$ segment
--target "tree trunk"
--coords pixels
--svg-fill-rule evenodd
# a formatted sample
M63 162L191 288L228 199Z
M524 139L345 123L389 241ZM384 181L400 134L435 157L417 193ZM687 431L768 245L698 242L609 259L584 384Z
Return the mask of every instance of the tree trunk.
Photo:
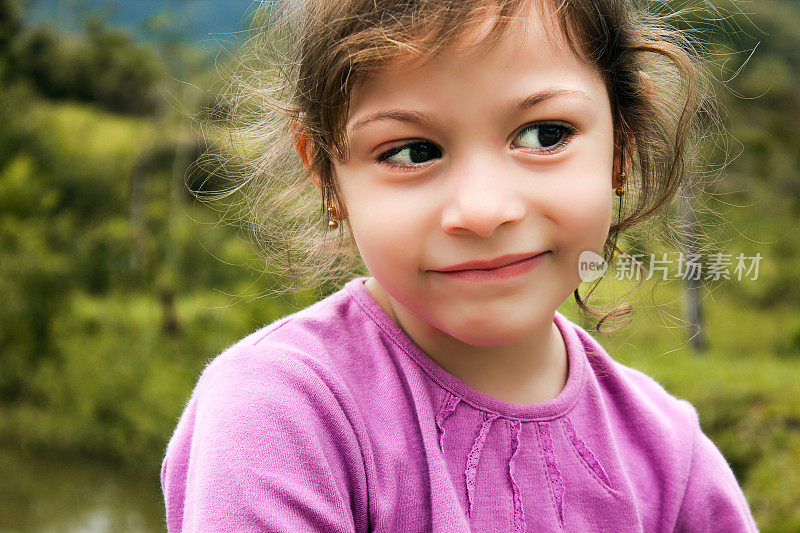
M701 286L700 281L692 276L684 276L683 281L685 289L685 296L683 300L683 310L684 316L688 323L689 342L696 352L701 353L707 351L707 340L703 324L703 316L700 301L700 294ZM683 246L683 252L688 257L698 253L698 244L699 239L698 228L692 207L691 196L684 188L678 198L678 205L679 217L685 232Z

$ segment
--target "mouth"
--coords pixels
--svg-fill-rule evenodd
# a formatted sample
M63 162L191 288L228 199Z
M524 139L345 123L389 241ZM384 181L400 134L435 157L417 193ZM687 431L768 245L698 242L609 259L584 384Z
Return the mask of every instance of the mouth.
M549 250L543 252L533 253L512 254L506 255L490 260L476 260L433 270L436 272L452 272L476 270L494 270L508 266L541 256L549 252Z
M432 271L448 278L472 282L479 281L485 282L490 281L499 281L519 276L532 270L550 254L551 250L538 253L516 254L504 256L486 261L473 261L439 269Z

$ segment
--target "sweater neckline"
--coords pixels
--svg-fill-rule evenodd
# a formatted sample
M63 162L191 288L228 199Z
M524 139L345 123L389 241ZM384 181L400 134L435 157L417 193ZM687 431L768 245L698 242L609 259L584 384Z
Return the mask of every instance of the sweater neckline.
M364 312L396 343L399 348L414 360L431 379L441 387L477 409L504 417L525 420L548 420L558 418L568 413L577 400L584 385L587 364L585 350L572 322L556 310L553 319L565 342L569 366L567 383L558 396L545 402L533 404L518 404L505 401L477 391L441 367L410 338L389 316L363 284L370 278L366 277L358 277L346 283L345 288L356 301Z

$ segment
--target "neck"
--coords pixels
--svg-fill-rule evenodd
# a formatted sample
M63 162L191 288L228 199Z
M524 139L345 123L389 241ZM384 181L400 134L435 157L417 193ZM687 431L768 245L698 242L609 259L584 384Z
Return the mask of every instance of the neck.
M381 306L398 326L434 361L446 371L477 391L508 402L524 405L543 402L555 398L565 386L568 372L568 364L566 350L562 336L552 319L536 326L525 337L506 344L495 346L477 346L466 343L422 321L394 300L375 281L373 277L365 285Z

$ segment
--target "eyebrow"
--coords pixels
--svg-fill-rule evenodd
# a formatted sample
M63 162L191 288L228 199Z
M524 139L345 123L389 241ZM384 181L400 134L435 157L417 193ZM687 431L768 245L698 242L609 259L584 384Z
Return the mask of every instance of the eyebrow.
M504 113L508 114L521 111L530 108L557 97L572 97L587 101L592 100L588 93L580 90L561 88L548 88L511 101L504 108ZM348 130L351 135L359 129L373 122L389 119L424 126L429 122L429 116L422 112L404 109L390 109L365 115L353 123Z

